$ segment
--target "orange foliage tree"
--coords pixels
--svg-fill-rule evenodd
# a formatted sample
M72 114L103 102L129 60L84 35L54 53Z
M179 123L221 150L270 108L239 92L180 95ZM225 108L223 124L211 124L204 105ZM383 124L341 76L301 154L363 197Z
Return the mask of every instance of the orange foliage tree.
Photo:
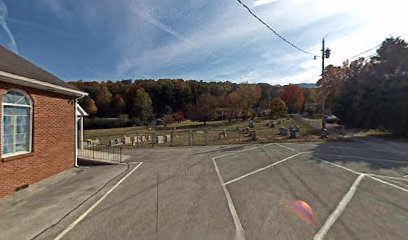
M286 104L289 113L293 113L301 111L303 107L304 103L304 93L303 89L296 85L290 84L287 86L285 86L281 98Z

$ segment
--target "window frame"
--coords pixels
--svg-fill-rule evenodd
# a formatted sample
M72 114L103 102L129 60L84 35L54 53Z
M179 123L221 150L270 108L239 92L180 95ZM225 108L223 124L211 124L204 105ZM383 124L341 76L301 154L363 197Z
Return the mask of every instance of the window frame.
M16 156L32 153L32 145L33 139L32 141L33 132L32 134L33 126L33 102L29 94L26 92L22 90L16 89L8 89L7 92L2 95L1 100L1 134L1 158L15 157ZM29 123L28 129L29 127L28 134L28 151L22 151L14 152L6 154L3 153L4 149L4 112L5 106L14 107L29 108L29 120L28 125ZM29 101L29 105L24 104L6 103L3 101L5 96L11 92L16 92L22 95ZM14 145L15 143L15 137L14 139Z

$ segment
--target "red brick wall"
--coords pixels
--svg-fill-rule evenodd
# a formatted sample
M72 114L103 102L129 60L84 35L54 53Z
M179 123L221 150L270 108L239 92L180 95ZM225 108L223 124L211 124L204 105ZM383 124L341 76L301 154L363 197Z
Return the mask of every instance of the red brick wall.
M0 197L14 192L16 188L25 184L31 184L73 167L75 155L75 131L74 100L72 97L40 90L38 90L0 82L0 104L4 94L10 89L17 89L22 90L29 94L33 103L33 109L32 152L28 154L7 158L0 157ZM0 109L0 130L2 133L1 118L2 112ZM2 149L0 140L0 149Z

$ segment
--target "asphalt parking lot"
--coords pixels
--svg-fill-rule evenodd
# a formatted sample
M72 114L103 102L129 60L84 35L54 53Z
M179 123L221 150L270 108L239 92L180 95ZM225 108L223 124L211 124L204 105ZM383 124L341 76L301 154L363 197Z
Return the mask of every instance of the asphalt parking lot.
M408 234L408 177L408 143L363 138L340 142L226 146L144 149L127 150L126 155L133 155L128 173L83 207L40 235L37 239L405 239ZM301 201L311 207L310 211L293 206Z

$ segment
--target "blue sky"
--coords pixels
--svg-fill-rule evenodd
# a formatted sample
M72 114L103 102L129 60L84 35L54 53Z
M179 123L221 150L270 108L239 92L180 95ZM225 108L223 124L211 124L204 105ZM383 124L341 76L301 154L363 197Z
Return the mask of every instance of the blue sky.
M249 14L236 0L137 0L0 0L0 44L16 52L65 80L109 80L152 78L176 78L240 82L267 82L273 84L281 84L307 82L316 82L320 71L320 61L313 61L313 56L302 53L291 47L279 39L253 18ZM332 49L332 58L328 60L329 64L341 64L344 60L378 44L386 37L392 35L397 36L407 34L406 24L408 16L405 12L408 4L399 0L376 1L364 0L243 0L259 16L284 36L303 49L318 54L322 37L327 34L327 46Z

